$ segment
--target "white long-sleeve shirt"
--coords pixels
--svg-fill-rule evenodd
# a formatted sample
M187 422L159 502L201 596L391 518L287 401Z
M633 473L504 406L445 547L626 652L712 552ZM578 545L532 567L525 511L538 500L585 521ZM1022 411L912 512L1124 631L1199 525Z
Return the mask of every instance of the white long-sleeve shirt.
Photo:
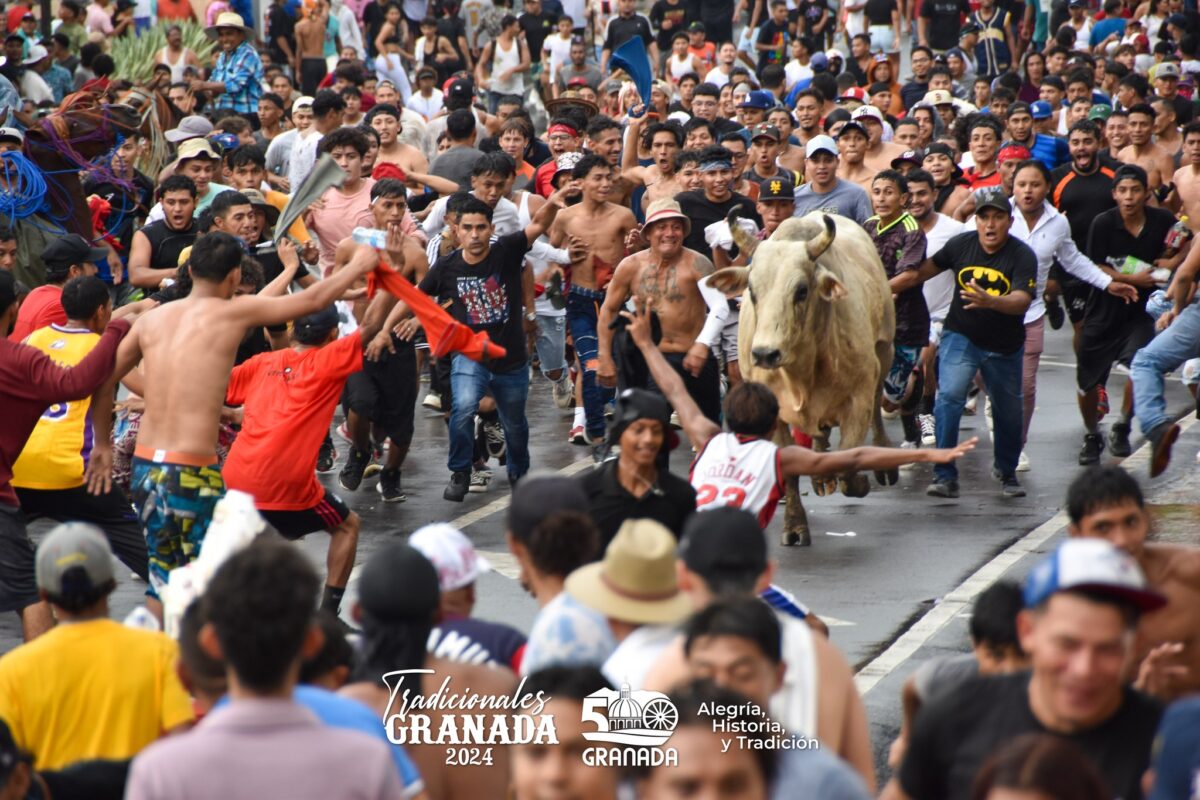
M1048 202L1044 202L1042 213L1030 231L1024 215L1020 210L1014 210L1010 234L1024 242L1033 250L1037 258L1038 267L1036 292L1024 318L1025 325L1034 322L1045 314L1045 306L1042 298L1050 269L1055 257L1066 271L1083 281L1102 290L1106 290L1112 280L1110 276L1080 252L1071 237L1068 219Z

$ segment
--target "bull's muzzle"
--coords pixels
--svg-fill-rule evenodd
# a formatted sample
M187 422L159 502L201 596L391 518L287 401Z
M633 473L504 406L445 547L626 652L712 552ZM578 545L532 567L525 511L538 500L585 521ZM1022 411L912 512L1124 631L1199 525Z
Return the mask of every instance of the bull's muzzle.
M779 367L782 362L783 356L782 352L779 348L759 347L755 347L751 349L755 366L768 369L774 369Z

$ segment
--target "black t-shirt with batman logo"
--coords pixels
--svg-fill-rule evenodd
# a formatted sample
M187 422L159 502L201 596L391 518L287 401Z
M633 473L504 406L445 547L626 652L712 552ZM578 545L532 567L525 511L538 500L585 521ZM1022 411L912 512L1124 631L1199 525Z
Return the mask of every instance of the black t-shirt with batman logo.
M1025 342L1024 315L1007 314L988 309L965 309L960 292L974 280L990 294L1004 296L1014 291L1024 291L1032 297L1036 289L1037 260L1032 250L1021 241L1010 236L998 252L990 254L981 247L977 231L968 231L951 238L932 259L940 270L955 269L957 286L943 328L965 335L979 348L995 353L1010 354L1020 349Z

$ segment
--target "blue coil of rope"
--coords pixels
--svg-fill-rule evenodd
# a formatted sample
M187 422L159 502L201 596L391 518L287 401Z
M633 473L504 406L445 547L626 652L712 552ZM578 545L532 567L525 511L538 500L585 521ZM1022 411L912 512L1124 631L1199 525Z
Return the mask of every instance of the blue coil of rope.
M49 210L47 183L39 167L19 152L0 152L0 169L8 185L5 191L0 193L0 216L15 220L24 219L36 213Z

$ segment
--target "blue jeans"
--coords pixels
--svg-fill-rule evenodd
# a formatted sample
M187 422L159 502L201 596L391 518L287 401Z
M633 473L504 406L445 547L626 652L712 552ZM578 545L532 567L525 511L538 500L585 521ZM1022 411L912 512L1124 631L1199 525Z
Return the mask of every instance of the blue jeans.
M1164 376L1168 372L1176 369L1189 359L1200 356L1200 307L1192 303L1172 323L1167 329L1136 353L1131 366L1131 378L1133 382L1134 410L1143 434L1147 434L1157 426L1168 421L1164 396Z
M536 343L536 349L540 364L540 370L543 375L567 368L564 354L565 350L566 315L556 316L537 314L538 333Z
M992 405L994 450L994 466L1004 476L1014 475L1022 445L1023 401L1022 397L1023 347L1010 354L1001 354L981 349L961 333L943 329L938 354L938 376L939 388L935 404L936 442L938 449L957 446L961 418L968 390L977 372L982 374ZM957 467L952 463L936 465L934 471L937 481L957 480Z
M604 293L600 291L571 287L567 297L567 319L582 372L582 397L585 414L587 436L592 439L603 437L605 433L604 407L607 391L597 381L598 357L598 345L597 332L599 304L603 302Z
M506 439L507 457L507 474L512 482L529 471L528 426L525 411L529 387L529 368L527 363L506 372L493 372L483 365L462 355L454 355L451 370L451 380L453 403L449 429L450 444L448 466L452 472L471 472L475 439L473 421L480 401L489 390L494 398Z

